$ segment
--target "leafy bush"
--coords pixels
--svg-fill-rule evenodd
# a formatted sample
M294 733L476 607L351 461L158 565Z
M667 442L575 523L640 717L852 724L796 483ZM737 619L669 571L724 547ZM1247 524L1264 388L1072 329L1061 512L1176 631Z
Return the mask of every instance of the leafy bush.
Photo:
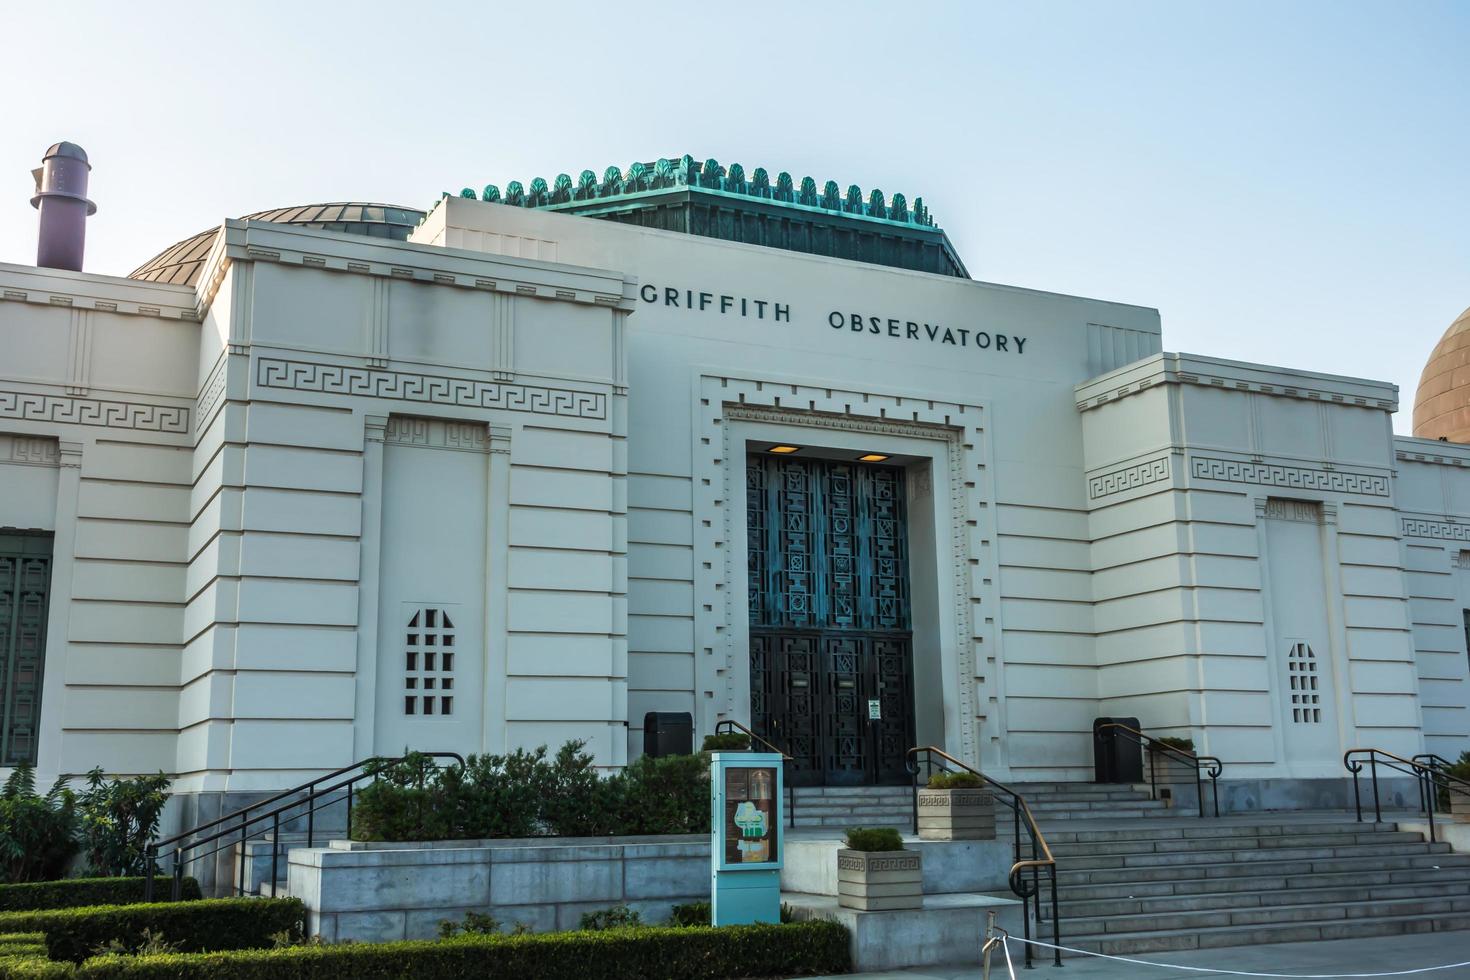
M45 797L35 792L33 767L22 765L14 769L0 792L0 880L7 882L27 882L51 880L62 876L78 849L75 834L77 820L74 795L66 787L64 777L58 778Z
M579 926L580 930L596 931L621 928L637 927L642 925L640 914L625 904L619 904L606 909L585 913L580 918Z
M428 756L412 755L397 763L383 765L374 773L378 779L359 792L353 814L352 837L358 840L402 841L550 836L602 836L640 834L701 833L707 829L709 798L708 759L704 756L643 757L619 773L601 775L579 741L571 741L548 760L546 747L502 755L470 756L464 764L438 768Z
M0 913L0 931L44 931L48 954L53 959L80 962L99 948L117 940L126 949L138 949L152 938L166 941L185 951L226 950L270 947L274 933L286 932L300 936L304 930L305 909L299 899L235 898L186 902L104 906L25 913Z
M712 907L709 901L698 901L690 903L673 905L669 922L675 927L707 927L711 925L712 919Z
M145 848L156 834L163 809L168 799L167 789L172 781L163 773L126 779L107 780L99 767L87 774L87 787L77 798L79 829L85 863L92 874L107 877L145 874Z
M440 938L451 938L458 935L476 935L497 934L501 933L501 921L490 915L473 911L467 911L462 921L440 920L438 931ZM531 933L530 926L523 922L516 921L508 933L515 936Z
M746 751L750 749L751 741L748 735L738 732L704 736L701 748L701 752L734 751Z
M931 789L975 788L984 785L984 780L974 773L962 771L954 772L937 772L930 776L926 786Z
M141 877L125 878L87 878L0 885L0 911L56 909L103 905L143 903L146 880ZM181 895L184 900L199 900L202 896L198 882L192 877L183 878ZM154 896L165 897L172 894L172 878L155 877Z
M905 849L898 829L885 827L877 828L863 828L859 827L846 830L846 847L852 850L870 852L895 851Z
M709 759L705 755L652 757L644 755L607 781L620 785L620 819L603 832L610 834L683 834L708 833L710 816Z
M748 977L788 977L843 973L850 971L849 940L846 927L826 921L781 925L758 925L708 929L656 927L518 936L472 935L437 941L310 946L202 954L97 957L62 975L93 980L174 980L184 976L201 980L319 980L329 977L350 977L356 980L387 980L406 977L466 978L493 977L534 977L538 980L721 980ZM37 972L11 975L40 978L49 975Z

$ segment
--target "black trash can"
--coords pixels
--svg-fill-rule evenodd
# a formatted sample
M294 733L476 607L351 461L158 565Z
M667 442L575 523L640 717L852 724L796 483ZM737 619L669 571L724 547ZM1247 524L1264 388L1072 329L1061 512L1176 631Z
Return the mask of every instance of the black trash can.
M647 712L644 718L644 754L655 757L692 754L693 727L691 714L687 712Z
M1093 728L1095 783L1135 784L1143 782L1142 746L1130 736L1116 729L1102 727L1114 723L1125 725L1139 731L1139 720L1134 717L1101 717L1094 720Z

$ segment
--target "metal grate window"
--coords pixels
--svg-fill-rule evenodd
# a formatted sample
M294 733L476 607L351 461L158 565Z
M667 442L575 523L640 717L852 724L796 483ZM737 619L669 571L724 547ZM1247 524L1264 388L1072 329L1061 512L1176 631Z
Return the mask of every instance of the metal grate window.
M0 767L36 763L53 541L51 534L0 533L0 655Z
M447 716L453 714L456 629L447 610L437 607L423 607L414 611L408 622L405 638L404 714L412 716Z
M1323 720L1320 705L1318 662L1311 646L1303 641L1292 644L1288 654L1288 671L1293 721L1302 724L1318 724Z

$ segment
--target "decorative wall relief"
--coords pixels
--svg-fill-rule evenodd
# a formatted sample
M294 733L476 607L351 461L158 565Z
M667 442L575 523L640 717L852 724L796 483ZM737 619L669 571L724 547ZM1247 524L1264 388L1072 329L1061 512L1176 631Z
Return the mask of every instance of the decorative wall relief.
M185 407L139 402L130 402L16 391L0 390L0 419L13 419L173 433L188 433L190 410Z
M269 358L260 358L256 382L261 387L398 400L412 402L517 411L589 419L605 419L607 415L607 395L599 392L497 382L486 382L444 376Z
M1383 475L1283 465L1279 464L1199 456L1192 456L1191 461L1191 473L1196 478L1269 486L1277 486L1324 492L1347 493L1383 497L1389 496L1389 477Z
M1170 467L1168 455L1148 460L1088 478L1089 498L1094 500L1117 493L1168 480L1170 476Z

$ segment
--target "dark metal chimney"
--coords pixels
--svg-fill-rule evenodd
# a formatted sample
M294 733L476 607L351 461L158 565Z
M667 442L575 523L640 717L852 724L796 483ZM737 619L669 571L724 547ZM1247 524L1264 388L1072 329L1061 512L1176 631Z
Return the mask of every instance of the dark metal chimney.
M60 142L50 147L44 154L42 168L32 171L36 184L36 194L30 201L40 212L37 266L76 271L82 271L86 218L96 212L96 205L86 197L90 170L86 152L71 142Z

